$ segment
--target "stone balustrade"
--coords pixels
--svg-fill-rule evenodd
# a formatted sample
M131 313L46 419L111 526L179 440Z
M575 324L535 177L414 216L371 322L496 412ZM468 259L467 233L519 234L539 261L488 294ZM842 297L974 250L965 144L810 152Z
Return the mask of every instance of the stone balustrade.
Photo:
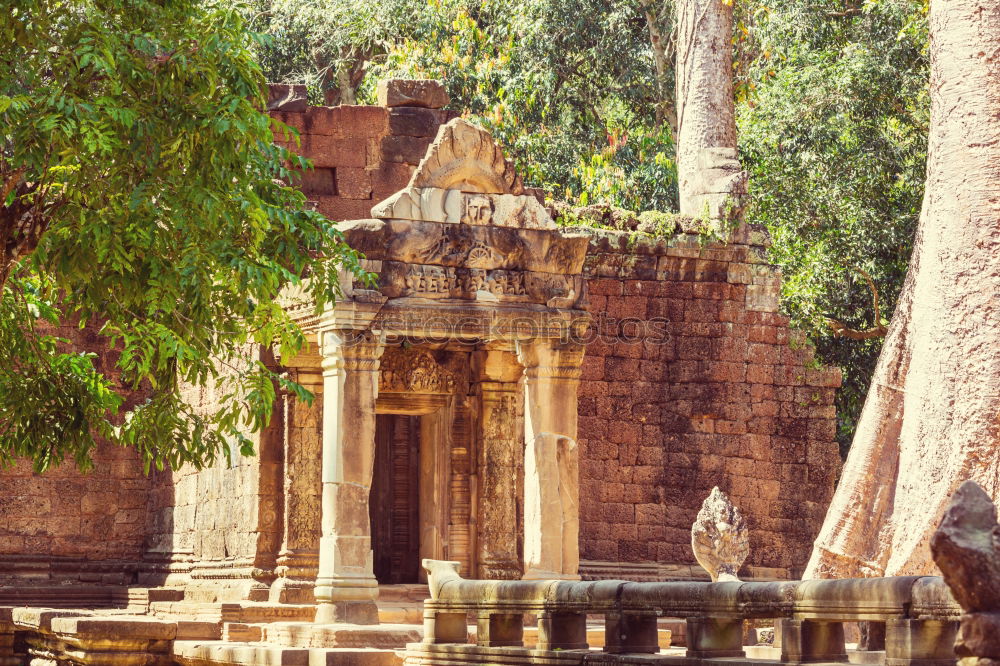
M773 619L780 639L780 663L848 662L842 623L865 621L886 623L885 663L889 666L942 666L955 663L954 640L961 611L941 578L926 576L860 579L768 582L682 582L638 583L615 581L464 580L458 573L458 563L424 560L432 597L425 602L425 641L408 646L406 664L450 664L497 663L568 664L599 663L676 663L688 666L714 659L743 657L743 620ZM687 650L639 658L660 653L657 638L657 618L685 618ZM586 620L593 615L604 615L605 643L601 654L588 649ZM523 632L525 615L537 616L538 638L534 648L524 647ZM469 643L467 623L472 615L477 625L476 644Z

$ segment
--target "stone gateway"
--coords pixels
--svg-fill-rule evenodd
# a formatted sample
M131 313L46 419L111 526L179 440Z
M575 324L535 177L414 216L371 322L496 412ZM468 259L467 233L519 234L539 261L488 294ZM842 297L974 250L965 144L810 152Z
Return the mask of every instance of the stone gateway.
M406 188L372 210L379 218L340 225L350 245L365 252L366 268L379 275L379 284L344 283L344 298L330 311L317 315L310 303L290 299L289 306L315 343L316 354L300 360L299 372L322 375L322 444L307 454L322 459L322 491L310 513L320 517L320 542L315 594L318 621L377 622L378 583L420 583L419 558L453 559L481 577L577 578L579 566L579 457L576 408L585 334L589 323L582 270L590 238L559 229L534 197L521 193L520 183L489 135L458 118L443 127ZM446 212L457 201L455 214Z

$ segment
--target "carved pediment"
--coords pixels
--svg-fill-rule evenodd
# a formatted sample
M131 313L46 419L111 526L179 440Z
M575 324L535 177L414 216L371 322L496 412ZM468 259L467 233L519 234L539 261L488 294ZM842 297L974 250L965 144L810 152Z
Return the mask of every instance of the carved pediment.
M455 377L437 363L428 350L405 350L397 348L391 348L386 350L381 360L379 389L379 393L422 393L449 394L454 392L456 384Z
M556 225L543 205L533 196L525 194L521 180L489 133L461 119L455 119L440 128L439 133L405 189L373 207L372 214L376 218L426 221L473 225L542 229L555 229Z
M463 192L523 195L523 186L511 163L505 159L502 149L497 145L490 134L461 118L457 118L440 127L437 136L412 177L408 188L433 188L447 190L459 190Z

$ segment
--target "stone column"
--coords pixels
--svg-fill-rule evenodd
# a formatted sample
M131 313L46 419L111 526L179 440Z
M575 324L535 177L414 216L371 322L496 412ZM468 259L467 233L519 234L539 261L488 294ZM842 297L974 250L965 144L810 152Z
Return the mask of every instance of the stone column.
M378 389L380 358L384 348L382 342L371 335L350 331L325 331L321 342L323 359L322 510L319 569L315 590L318 605L316 621L320 623L344 622L360 624L378 624L377 605L378 587L373 572L369 499L373 470L375 443L375 405Z
M480 403L478 423L478 576L487 579L516 579L522 576L522 565L518 550L519 529L518 499L524 494L521 490L524 458L519 419L520 378L522 370L511 353L497 350L475 352L473 356L475 391Z
M579 453L577 443L577 393L584 351L581 344L550 341L518 342L518 358L524 368L525 422L524 515L524 579L579 579Z
M284 497L283 544L277 560L277 579L271 587L270 598L272 602L303 604L315 602L314 589L318 571L319 544L321 534L322 438L323 377L319 357L309 356L316 365L289 369L290 377L314 394L312 405L298 400L291 394L284 395L285 414L283 491Z

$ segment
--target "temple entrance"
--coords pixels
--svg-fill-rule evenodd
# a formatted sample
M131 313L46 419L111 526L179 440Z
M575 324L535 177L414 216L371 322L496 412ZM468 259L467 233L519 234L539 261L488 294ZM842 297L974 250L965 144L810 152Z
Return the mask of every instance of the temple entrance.
M314 339L316 352L301 369L311 377L322 376L322 468L320 537L316 580L317 622L378 620L379 584L399 590L427 580L419 564L421 558L459 562L462 573L485 578L576 579L579 565L579 494L577 430L577 394L589 321L584 263L592 237L560 229L541 202L527 191L488 133L458 118L443 128L405 188L370 209L372 218L345 223L342 230L349 245L367 256L365 267L378 275L377 282L345 280L343 299L318 314L304 290L289 291L287 309Z
M375 577L380 584L418 583L419 562L420 448L420 416L393 414L379 414L376 418L376 442L373 479L369 507L372 532L373 565Z

